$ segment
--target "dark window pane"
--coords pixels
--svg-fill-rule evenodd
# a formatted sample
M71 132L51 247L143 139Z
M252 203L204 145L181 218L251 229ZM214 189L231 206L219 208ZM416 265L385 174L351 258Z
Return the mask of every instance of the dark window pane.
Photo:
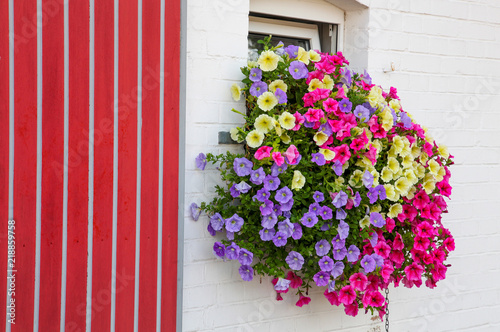
M263 39L268 35L249 33L248 38L248 59L254 61L258 60L258 51L263 50L263 45L257 42ZM276 36L273 35L271 39L271 43L274 47L281 41L286 45L284 46L291 45L295 45L303 47L306 51L310 50L310 41L305 39L292 38L288 37Z

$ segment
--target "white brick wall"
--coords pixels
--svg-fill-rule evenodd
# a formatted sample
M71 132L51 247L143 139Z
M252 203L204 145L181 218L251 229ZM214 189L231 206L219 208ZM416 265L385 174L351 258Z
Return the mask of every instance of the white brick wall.
M453 197L444 221L456 238L456 250L447 261L452 264L446 280L439 283L437 289L390 289L391 331L500 331L500 325L500 221L500 61L500 3L496 0L372 0L362 2L369 5L369 10L346 12L345 53L357 69L367 67L375 82L387 88L396 86L405 109L414 115L418 122L428 127L435 138L448 145L457 163L452 168ZM298 309L289 295L283 302L276 302L269 279L242 282L237 271L237 265L216 260L212 253L213 240L206 232L206 217L193 223L186 207L193 201L198 203L211 199L218 173L212 167L204 172L195 170L194 159L199 152L219 152L237 147L217 145L217 132L241 124L242 118L229 111L233 107L242 111L245 105L231 101L229 86L241 78L239 67L246 64L249 0L188 0L187 37L187 101L185 209L183 331L383 331L383 325L362 314L355 318L346 316L340 308L330 306L320 293L313 293L310 306ZM392 62L396 71L386 73Z

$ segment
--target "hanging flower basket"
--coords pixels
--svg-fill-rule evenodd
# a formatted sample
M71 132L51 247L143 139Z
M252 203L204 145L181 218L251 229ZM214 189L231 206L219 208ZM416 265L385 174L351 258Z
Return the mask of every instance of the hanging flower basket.
M224 185L216 187L216 195L211 203L191 204L192 217L197 221L202 210L209 216L208 232L219 239L213 246L214 253L219 259L239 261L241 279L250 282L256 275L272 277L278 300L287 292L295 293L300 307L309 303L308 290L314 287L324 287L324 295L332 305L343 305L347 315L355 316L360 308L383 317L387 304L381 292L391 284L409 287L425 285L432 288L445 277L448 266L444 262L454 247L453 237L441 222L442 213L448 212L445 198L451 194L449 165L453 163L445 145L439 145L403 109L394 87L385 92L371 81L368 73L359 74L347 69L348 62L341 53L331 55L293 46L270 46L270 38L266 38L258 61L242 68L244 88L233 84L232 95L237 101L242 93L246 100L245 127L232 129L232 139L245 143L245 154L200 154L195 161L199 169L204 170L207 161L216 165Z

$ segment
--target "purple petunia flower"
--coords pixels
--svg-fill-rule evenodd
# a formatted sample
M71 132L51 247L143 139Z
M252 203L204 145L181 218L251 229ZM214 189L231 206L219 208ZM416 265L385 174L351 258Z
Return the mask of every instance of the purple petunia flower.
M331 247L330 243L327 240L323 239L319 241L318 241L315 246L316 253L318 256L322 256L326 255L330 251Z
M282 232L282 233L286 234L287 238L292 236L294 227L292 223L291 223L289 219L285 219L284 221L278 222L278 231Z
M225 254L225 248L224 244L223 244L219 242L215 242L213 246L213 250L216 256L220 258L224 258Z
M368 189L372 187L374 179L373 175L367 170L366 169L362 177L362 181L365 187Z
M271 175L276 177L277 176L285 171L286 171L287 167L288 167L286 163L282 164L283 165L279 166L275 163L271 166Z
M312 128L314 127L316 123L314 122L310 122L306 120L305 119L304 125L303 123L304 127L308 128Z
M345 84L349 87L351 85L352 81L352 74L350 70L346 68L341 68L341 72L342 76L340 81Z
M345 266L344 266L343 262L338 261L334 264L331 275L335 278L336 278L340 276L343 272Z
M379 228L384 226L386 223L385 219L384 219L380 213L376 212L372 212L371 214L370 212L370 221L372 225Z
M359 193L360 192L356 192L353 202L355 207L358 207L360 205L361 201L361 197Z
M315 213L311 212L306 212L301 219L302 224L307 227L310 228L314 226L318 221L318 218Z
M262 167L260 167L260 168L256 170L252 170L250 176L250 181L255 184L258 185L262 184L266 175Z
M340 208L346 205L347 204L348 196L344 191L340 190L333 199L332 202L332 203L336 208Z
M297 57L298 55L298 53L299 47L295 45L289 45L284 49L287 53L288 54L290 59L293 59Z
M259 231L260 237L262 241L271 241L276 233L274 228L266 229L268 228L264 228Z
M345 221L341 220L340 221L337 229L339 237L343 240L347 238L348 236L350 227L349 226Z
M236 184L236 190L237 190L241 193L247 193L251 188L252 187L245 182L246 181L241 181L240 183Z
M314 153L311 155L312 159L312 162L316 163L318 166L322 166L325 165L326 161L326 160L323 154L318 152L319 153Z
M363 268L366 273L369 273L374 271L376 266L375 260L369 255L365 255L361 261L360 263L362 268Z
M210 223L209 223L207 227L207 230L211 236L215 236L216 235L216 231L213 228Z
M293 223L293 232L291 237L295 240L300 240L298 239L302 238L303 233L302 230L302 226L298 223Z
M347 212L341 208L336 210L336 219L339 220L344 220L346 217L347 216Z
M294 202L294 200L292 197L287 203L281 204L281 211L282 209L284 216L286 211L287 212L290 211L293 206ZM290 216L285 216L288 217Z
M266 83L261 81L257 81L252 84L249 90L251 95L255 97L258 97L268 90L268 87Z
M345 257L347 253L347 249L345 247L341 247L343 248L333 250L333 258L336 260L343 260Z
M329 272L332 271L334 265L334 261L329 257L325 255L318 261L321 270Z
M321 210L321 205L320 207L319 203L314 203L310 205L308 211L309 209L309 212L316 214L314 215L319 215Z
M379 199L381 200L385 200L387 196L386 195L386 191L384 186L383 185L379 185L374 188L377 190Z
M329 281L330 275L331 274L325 271L320 271L313 276L313 280L315 281L316 285L321 287L323 286L327 286Z
M273 228L276 224L278 219L274 212L272 212L272 213L266 216L263 216L261 221L261 225L265 228L269 229Z
M356 118L360 119L360 121L366 123L369 119L370 115L370 111L368 109L361 105L357 105L354 111L354 116L355 114Z
M341 239L339 235L336 235L332 240L333 249L339 249L345 247L345 239Z
M244 176L250 175L251 171L252 171L253 163L247 159L243 157L241 158L236 158L234 159L233 168L237 175L241 177Z
M261 80L262 78L262 70L258 68L252 68L250 71L249 78L252 82L256 82Z
M329 122L327 122L323 124L318 128L318 131L322 131L324 133L328 136L331 136L333 134L333 130Z
M332 168L337 176L341 176L343 173L343 167L342 163L338 160L337 160L332 164Z
M410 117L404 112L400 112L401 121L403 124L405 129L410 129L412 126L412 121Z
M366 69L365 69L363 74L361 75L360 76L360 77L364 82L368 84L372 84L372 79L368 73Z
M194 221L196 221L198 220L201 213L201 209L196 203L192 203L190 206L190 210L191 216Z
M233 242L227 247L226 248L226 257L231 260L235 260L238 259L240 250L240 247L236 244Z
M260 206L261 215L264 216L270 215L270 214L274 212L273 207L274 203L273 202L269 200L265 200Z
M276 88L275 95L278 99L278 103L281 104L286 104L287 102L287 96L286 92L285 92L279 88Z
M280 278L278 278L278 280L274 286L274 289L277 291L284 291L288 290L291 282L291 280Z
M373 204L377 201L378 197L378 192L376 188L376 187L372 188L369 188L369 190L367 194L367 196L369 199L370 204Z
M226 235L227 239L231 241L234 240L234 232L228 231L226 231Z
M276 191L275 197L276 201L282 204L287 203L293 196L293 194L291 190L286 186Z
M200 153L195 159L195 163L197 168L201 170L204 170L206 166L207 162L206 157L206 155L202 153Z
M345 98L341 100L338 105L339 108L342 112L347 113L351 112L352 107L352 103L346 98Z
M237 189L237 185L236 183L234 184L230 187L230 193L233 198L237 198L241 194L239 190Z
M244 265L240 266L239 270L238 270L241 277L244 281L251 281L253 278L253 268L247 265Z
M280 179L278 177L274 177L270 175L267 175L264 180L264 188L269 191L273 191L277 189L278 188L280 183Z
M281 232L278 231L273 238L273 243L274 243L276 247L281 247L286 245L287 241L287 237L285 233Z
M280 40L276 46L277 48L275 52L275 53L279 55L283 55L285 52L284 47L284 43L281 41Z
M370 239L369 237L370 245L371 243L372 247L375 247L377 245L378 241L378 236L377 232L373 232L371 235Z
M348 248L347 253L347 258L348 262L354 262L358 260L360 254L360 250L354 245L352 245Z
M226 220L226 230L230 232L239 232L241 229L244 223L244 220L236 214L234 214L234 215Z
M328 293L331 293L335 291L335 280L330 280L328 284Z
M320 209L319 214L323 220L328 220L332 219L333 216L332 209L327 206L324 206Z
M253 259L253 253L248 250L244 248L241 248L239 252L238 261L243 265L249 265L252 263Z
M313 199L314 199L316 203L322 202L324 199L324 194L322 192L318 191L316 191L313 195Z
M281 216L282 214L282 210L280 205L278 204L277 204L273 206L273 210L274 212L277 216Z
M324 223L320 228L321 231L328 231L331 227L333 223L331 222L326 222L328 223Z
M210 217L210 224L214 230L219 231L221 230L224 225L224 221L225 222L221 215L218 213L216 213Z
M269 191L264 188L261 188L261 189L257 191L256 196L255 194L254 198L261 202L263 202L270 199L271 197L271 195Z
M299 253L295 251L290 251L288 255L285 260L286 262L292 270L296 270L296 271L301 269L303 264L304 264L304 260L303 256Z
M369 255L374 259L376 267L382 267L384 264L384 259L379 255L375 253Z
M289 69L288 69L292 77L297 80L299 79L303 79L308 77L308 72L307 68L305 64L299 61L294 61L290 63Z

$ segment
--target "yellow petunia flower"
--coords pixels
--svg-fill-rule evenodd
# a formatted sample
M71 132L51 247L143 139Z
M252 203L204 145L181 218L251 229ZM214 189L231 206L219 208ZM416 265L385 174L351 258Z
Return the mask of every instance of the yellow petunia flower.
M258 62L260 69L264 71L272 71L276 69L279 61L280 57L272 51L268 50L261 53L259 57Z
M330 75L325 75L323 79L324 88L327 89L332 90L334 86L334 82Z
M310 56L309 52L307 51L305 51L305 49L301 47L299 47L298 51L297 60L301 62L302 62L307 65L309 64Z
M396 158L392 157L389 157L388 160L387 167L389 167L394 174L398 173L400 167L399 163Z
M386 166L382 169L381 178L384 182L391 182L389 181L393 180L393 173L391 169Z
M263 114L260 114L256 119L254 125L256 130L257 130L264 134L268 133L268 132L274 128L273 120L275 120L273 118L267 115Z
M313 138L317 145L320 146L324 144L328 139L328 136L322 131L320 131L316 133Z
M388 213L387 214L388 217L393 218L397 217L403 210L401 204L398 203L391 206Z
M311 92L319 88L321 89L324 88L324 85L319 79L315 78L311 80L309 84L308 91Z
M269 90L275 93L276 89L277 88L281 89L284 92L288 91L287 90L287 84L282 80L275 80L269 84Z
M257 103L260 109L266 112L272 109L278 104L278 100L272 92L267 91L262 94L262 95L258 97Z
M321 56L316 52L313 50L309 50L309 57L312 62L316 62L321 60Z
M370 219L368 215L365 215L359 222L360 227L363 229L369 226L370 226Z
M279 116L278 120L282 128L284 128L288 130L290 130L295 127L295 123L296 119L292 114L286 111Z
M437 162L433 159L429 161L428 165L428 169L431 174L435 176L438 174L440 166L438 162Z
M331 161L335 156L336 155L335 152L329 149L319 149L319 152L324 156L326 161Z
M449 154L448 149L446 145L439 145L438 147L438 151L439 155L440 155L445 158L447 159L449 156Z
M296 170L295 169L294 174L292 181L292 185L291 186L292 190L298 190L302 188L304 186L305 182L305 178L300 171Z
M246 139L248 146L252 147L250 148L255 148L259 147L262 143L264 139L264 134L257 130L253 130L247 134Z
M241 97L241 88L238 84L234 83L233 83L230 89L232 96L232 97L235 101L239 101Z

